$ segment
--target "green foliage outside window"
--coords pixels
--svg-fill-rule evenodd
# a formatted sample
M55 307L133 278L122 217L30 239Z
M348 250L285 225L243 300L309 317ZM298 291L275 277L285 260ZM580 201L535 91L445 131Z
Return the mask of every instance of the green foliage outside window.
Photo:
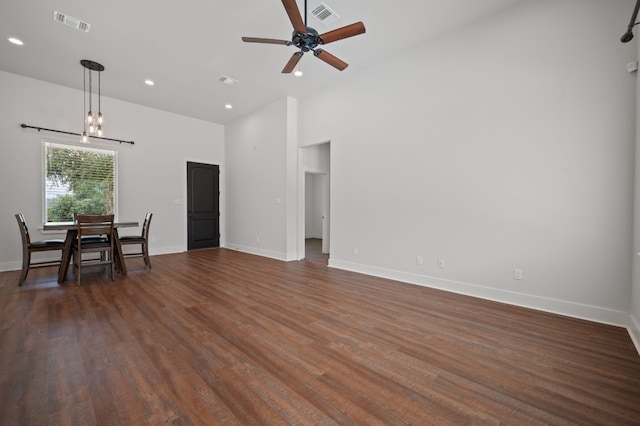
M116 158L115 151L100 150L96 149L45 143L44 148L46 222L52 222L73 220L75 214L115 214L115 184Z

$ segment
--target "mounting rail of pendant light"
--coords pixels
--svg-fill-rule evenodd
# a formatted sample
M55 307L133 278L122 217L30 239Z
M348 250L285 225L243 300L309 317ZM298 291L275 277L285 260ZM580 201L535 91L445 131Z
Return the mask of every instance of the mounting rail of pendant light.
M24 124L20 124L20 127L26 129L34 129L40 131L46 131L51 132L71 135L78 136L83 136L79 133L70 132L40 127L36 126L32 126L22 123ZM117 142L121 144L124 143L134 145L135 141L130 141L111 138L94 136L90 134L88 137L100 140L105 140L110 141Z
M103 65L91 60L84 59L79 62L84 67L83 76L83 114L86 114L86 122L84 123L82 137L83 142L87 142L87 137L96 132L98 137L102 137L103 125L103 117L101 111L101 72L105 69ZM92 100L93 96L92 79L92 72L94 71L98 72L98 114L95 118L92 111ZM89 70L89 111L86 112L86 76L87 70ZM89 134L87 134L86 127L87 123L89 126Z

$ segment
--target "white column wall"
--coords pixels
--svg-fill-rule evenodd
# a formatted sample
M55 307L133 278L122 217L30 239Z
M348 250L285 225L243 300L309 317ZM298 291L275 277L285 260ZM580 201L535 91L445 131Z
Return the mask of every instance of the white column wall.
M297 109L296 102L290 98L283 98L231 123L226 125L227 203L227 215L230 219L227 224L225 247L283 260L290 260L296 256L297 248L296 240L297 224L296 216L298 207L296 182L297 164Z

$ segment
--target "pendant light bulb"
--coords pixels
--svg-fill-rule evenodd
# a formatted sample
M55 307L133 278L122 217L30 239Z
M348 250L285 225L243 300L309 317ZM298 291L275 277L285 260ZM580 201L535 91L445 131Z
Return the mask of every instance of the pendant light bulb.
M97 120L99 125L101 125L103 122L103 116L101 112L99 112L98 115L98 120Z
M86 131L83 131L82 134L82 141L83 143L87 143L88 141L88 136Z
M98 123L97 132L98 137L102 137L103 133L103 130L101 125L99 124Z
M94 120L93 117L93 115L91 111L89 111L87 115L87 122L90 124L92 124Z
M89 133L92 134L95 132L95 126L93 122L92 121L89 125Z

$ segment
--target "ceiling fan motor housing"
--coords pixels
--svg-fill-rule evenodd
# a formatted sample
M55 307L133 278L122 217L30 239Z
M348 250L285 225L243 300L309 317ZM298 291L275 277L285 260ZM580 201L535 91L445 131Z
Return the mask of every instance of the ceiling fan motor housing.
M320 44L320 40L318 36L318 32L314 28L306 27L306 33L303 33L295 31L292 34L292 44L300 49L305 52L312 50Z

